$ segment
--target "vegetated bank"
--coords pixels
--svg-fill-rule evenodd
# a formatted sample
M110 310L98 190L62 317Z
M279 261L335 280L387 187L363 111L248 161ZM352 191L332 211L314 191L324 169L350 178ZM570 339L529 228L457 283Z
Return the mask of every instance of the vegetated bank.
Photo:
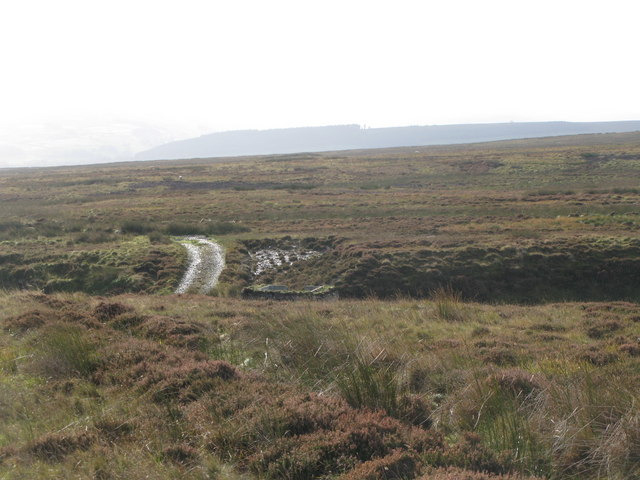
M69 292L79 291L95 294L117 294L127 292L171 293L183 272L183 266L186 262L186 254L181 246L164 241L158 242L146 236L122 237L118 235L98 242L75 242L70 238L26 238L19 241L5 241L0 243L0 288L11 289L41 290L48 293L64 291Z
M331 285L331 295L326 292L316 298L337 294L342 298L391 298L400 295L426 298L439 288L451 288L467 299L478 301L528 303L555 301L638 300L640 279L640 240L628 237L609 237L522 242L518 245L492 246L467 244L448 247L434 244L430 241L357 243L334 237L297 239L286 237L230 243L227 249L227 267L222 273L216 294L239 296L244 289L244 296L253 298L271 296L297 298L307 285ZM19 288L47 291L82 291L92 294L117 294L127 292L170 293L174 291L188 264L184 247L174 243L156 243L143 236L122 239L118 244L98 244L56 255L60 242L46 253L37 249L23 250L28 240L14 247L5 243L0 270L0 286L6 289ZM257 267L255 251L279 252L283 259L280 264ZM290 292L285 295L260 292L256 285L288 285ZM315 254L307 258L295 257L295 247Z
M333 286L325 285L317 285L307 286L300 290L290 290L286 285L252 285L242 290L242 297L248 299L269 299L286 301L297 300L338 300L338 294Z
M267 270L257 277L259 282L292 285L300 288L309 283L330 283L341 298L365 298L371 296L386 298L401 296L427 297L440 288L449 288L458 292L465 298L477 301L528 303L551 301L576 301L639 300L640 293L640 240L633 238L589 238L578 240L528 242L524 244L502 246L464 245L447 248L433 246L430 241L403 244L397 241L356 244L333 239L333 248L328 249L320 256Z

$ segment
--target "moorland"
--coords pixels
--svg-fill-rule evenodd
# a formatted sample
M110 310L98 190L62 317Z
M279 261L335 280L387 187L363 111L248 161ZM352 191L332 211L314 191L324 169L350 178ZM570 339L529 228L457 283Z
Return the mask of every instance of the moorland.
M0 372L0 474L5 478L239 478L451 479L582 478L631 479L640 476L640 415L638 411L640 339L640 133L628 133L536 139L479 144L115 164L0 171ZM184 235L205 235L225 248L226 267L210 295L173 293L185 269L188 255L177 240ZM242 289L255 284L285 284L296 291L310 285L333 285L339 301L242 299ZM279 252L280 265L255 266L261 252Z

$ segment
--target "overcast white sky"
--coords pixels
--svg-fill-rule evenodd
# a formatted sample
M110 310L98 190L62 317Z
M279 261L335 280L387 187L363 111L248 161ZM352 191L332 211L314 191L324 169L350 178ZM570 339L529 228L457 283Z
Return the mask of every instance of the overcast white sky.
M369 1L130 0L10 0L0 2L0 166L67 163L126 158L132 153L170 140L223 130L359 123L374 127L478 122L566 120L573 121L640 120L638 1L512 0Z

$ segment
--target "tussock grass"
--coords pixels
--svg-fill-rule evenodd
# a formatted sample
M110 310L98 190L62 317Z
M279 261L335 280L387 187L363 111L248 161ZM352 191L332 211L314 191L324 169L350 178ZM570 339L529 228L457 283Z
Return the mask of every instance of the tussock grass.
M64 479L74 467L81 477L102 476L143 478L144 474L162 478L201 477L316 478L322 475L379 475L388 470L413 479L432 473L443 478L510 478L625 479L638 476L637 358L629 347L639 334L638 305L628 303L547 305L532 307L459 303L466 320L452 321L439 317L432 301L394 300L283 303L200 297L186 299L126 295L112 299L21 294L0 303L0 310L11 314L2 318L4 368L0 398L0 414L7 420L0 431L0 471L7 466L32 478L46 478L45 471ZM43 321L22 332L10 330L25 314L40 310ZM517 359L516 367L487 361L495 351L512 353ZM615 360L600 364L584 359L584 353L615 353ZM589 327L614 322L617 328L603 336L590 335ZM79 352L88 352L98 363L84 367ZM48 370L39 365L44 357L57 359ZM70 332L62 340L49 332ZM192 336L205 338L205 343L188 340Z
M402 388L399 382L397 368L392 364L385 365L385 353L382 349L374 358L363 358L362 352L353 352L353 358L343 365L335 381L338 390L343 398L354 408L370 408L374 410L383 410L392 416L398 416L400 412L399 404Z
M436 313L439 318L445 321L457 322L464 321L466 317L465 312L465 306L462 301L462 297L460 293L455 291L451 286L446 287L440 287L431 293L431 299L435 307Z
M33 367L44 375L54 377L61 377L78 376L87 378L95 371L99 363L96 343L90 339L85 331L74 325L59 324L46 327L36 341L36 348L37 352Z

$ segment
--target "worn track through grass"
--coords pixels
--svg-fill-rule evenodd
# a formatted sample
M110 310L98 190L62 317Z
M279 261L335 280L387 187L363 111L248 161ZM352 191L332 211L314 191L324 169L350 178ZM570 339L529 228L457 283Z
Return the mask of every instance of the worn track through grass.
M207 294L215 287L225 265L224 252L222 247L217 243L202 237L196 236L183 237L181 243L187 250L189 258L189 264L185 273L175 293L182 294L191 291L197 291L198 293Z

